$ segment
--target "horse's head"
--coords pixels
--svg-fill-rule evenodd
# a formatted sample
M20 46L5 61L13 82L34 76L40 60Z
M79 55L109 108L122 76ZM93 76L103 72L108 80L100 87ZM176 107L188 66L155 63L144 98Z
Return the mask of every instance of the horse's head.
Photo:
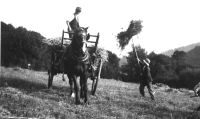
M87 33L87 28L81 28L81 29L74 33L74 36L72 40L72 46L74 50L75 51L81 53L85 53L87 49L87 40L89 39L89 35Z

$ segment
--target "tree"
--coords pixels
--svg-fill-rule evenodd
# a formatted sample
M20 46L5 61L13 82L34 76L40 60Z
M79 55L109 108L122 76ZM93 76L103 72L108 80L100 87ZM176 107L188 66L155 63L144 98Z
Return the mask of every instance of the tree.
M118 79L119 73L119 60L120 60L117 56L117 55L109 51L108 52L108 61L104 63L102 68L102 72L101 73L103 74L101 74L103 78L114 79Z
M1 50L1 56L2 60L1 60L2 65L7 66L11 65L10 64L10 61L15 64L15 62L14 62L16 58L15 59L14 47L10 47L13 46L14 46L15 42L14 36L15 34L15 28L10 24L8 24L8 25L3 22L1 22L1 48L2 52Z
M28 31L26 28L22 27L15 28L10 24L8 24L8 25L3 22L1 22L2 30L1 28L2 34L2 65L5 66L14 66L27 67L27 64L30 62L35 69L40 69L42 65L41 64L42 62L40 58L41 55L40 54L42 50L42 46L44 37L40 34L36 32L32 31Z
M151 61L150 65L152 77L154 78L154 82L156 83L160 82L158 83L164 83L166 84L170 82L170 84L172 80L177 80L178 78L174 71L172 61L170 57L162 54L156 54L153 52L148 55L148 57L149 57Z
M172 56L174 67L175 70L178 75L182 69L183 70L185 68L186 68L185 58L186 54L184 51L180 51L176 50L173 54Z

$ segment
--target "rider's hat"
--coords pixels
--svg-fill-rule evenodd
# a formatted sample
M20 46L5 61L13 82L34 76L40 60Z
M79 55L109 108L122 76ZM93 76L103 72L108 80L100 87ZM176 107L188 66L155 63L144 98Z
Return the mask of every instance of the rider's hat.
M75 15L76 14L81 12L81 7L76 7L75 11Z

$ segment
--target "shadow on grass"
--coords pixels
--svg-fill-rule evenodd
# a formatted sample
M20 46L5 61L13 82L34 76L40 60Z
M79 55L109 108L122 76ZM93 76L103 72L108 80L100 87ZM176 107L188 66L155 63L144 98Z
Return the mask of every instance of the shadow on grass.
M21 78L15 78L1 77L0 82L0 87L8 86L11 87L16 88L29 95L43 99L48 99L57 101L61 98L67 95L68 97L70 93L70 88L69 86L53 85L51 89L48 89L47 86L47 82L37 82L33 80L28 80ZM89 89L88 92L89 96L91 93L91 92Z
M38 90L46 88L46 85L44 84L31 81L25 80L26 79L16 78L4 78L4 76L1 80L0 84L1 88L3 86L9 86L15 88L26 90L28 91L33 89Z
M9 86L10 87L16 88L27 94L33 93L42 92L49 95L61 93L69 93L70 91L70 90L69 86L61 87L63 86L52 86L52 89L48 89L47 86L47 81L46 84L43 82L37 82L33 80L32 82L32 80L28 80L21 78L13 78L1 77L0 82L0 87L5 87ZM33 95L36 96L38 95Z

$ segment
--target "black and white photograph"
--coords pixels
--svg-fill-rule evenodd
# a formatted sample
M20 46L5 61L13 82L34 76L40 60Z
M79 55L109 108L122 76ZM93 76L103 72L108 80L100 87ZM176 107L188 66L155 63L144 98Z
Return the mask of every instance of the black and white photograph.
M200 12L200 1L196 0L0 0L0 19L1 23L0 28L0 119L200 119Z

